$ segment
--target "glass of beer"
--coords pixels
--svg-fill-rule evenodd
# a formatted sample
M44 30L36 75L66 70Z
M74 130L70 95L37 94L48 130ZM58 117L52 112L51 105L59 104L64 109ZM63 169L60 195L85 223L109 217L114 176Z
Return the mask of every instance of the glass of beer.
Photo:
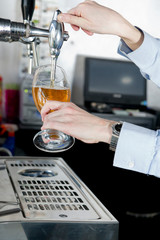
M54 69L52 65L47 65L43 66L39 66L35 72L33 82L32 89L32 93L35 104L40 113L41 109L46 102L46 101L57 100L55 101L69 102L71 97L71 92L68 81L67 81L64 70L60 66L56 66ZM61 152L67 150L72 147L75 141L76 140L72 137L59 131L52 129L46 129L39 132L34 136L33 141L35 146L39 149L48 152Z

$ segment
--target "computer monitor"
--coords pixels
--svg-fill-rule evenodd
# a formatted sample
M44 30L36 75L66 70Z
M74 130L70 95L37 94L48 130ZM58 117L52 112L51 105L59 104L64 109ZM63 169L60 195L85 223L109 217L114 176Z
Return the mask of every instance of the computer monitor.
M93 102L100 103L105 103L113 107L117 107L128 108L128 107L135 108L140 107L146 99L146 81L141 74L139 68L133 63L129 61L114 60L110 59L97 58L93 58L87 57L85 60L85 72L84 95L84 101L86 106Z

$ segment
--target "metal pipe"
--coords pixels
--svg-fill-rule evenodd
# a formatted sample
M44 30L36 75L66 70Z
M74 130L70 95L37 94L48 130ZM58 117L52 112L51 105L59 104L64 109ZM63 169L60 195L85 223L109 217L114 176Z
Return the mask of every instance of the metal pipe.
M23 37L29 38L30 37L49 37L49 30L38 28L37 28L33 26L28 25L30 24L26 24L18 22L13 22L7 19L4 19L0 18L0 41L10 42L14 41L18 41Z

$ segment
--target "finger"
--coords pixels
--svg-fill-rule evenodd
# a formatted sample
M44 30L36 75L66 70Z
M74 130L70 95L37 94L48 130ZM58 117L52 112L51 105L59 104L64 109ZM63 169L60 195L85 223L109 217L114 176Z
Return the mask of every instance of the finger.
M70 136L70 132L68 131L67 124L63 122L57 121L52 122L54 121L45 121L45 124L44 122L41 128L41 130L49 129L53 129L64 132L65 134L69 134Z
M42 106L41 112L42 122L44 119L45 115L49 113L51 111L55 111L59 109L63 106L64 102L54 101L47 101L43 107Z
M80 5L83 5L81 4L80 4L75 7L67 11L68 14L79 16L81 15L81 10Z
M65 114L65 108L61 108L63 109L59 109L55 111L51 112L50 112L47 114L45 116L43 120L43 124L45 124L45 123L50 121L52 122L57 121L62 122L66 122L70 120L69 117L70 119L69 115Z
M59 14L58 17L58 21L60 22L64 22L64 20L62 14ZM76 31L77 31L81 28L73 24L71 24L71 27Z
M89 31L82 28L82 29L87 35L91 36L95 33ZM73 30L77 31L81 28L77 26L71 24L71 28L72 26Z
M82 28L82 29L87 35L91 36L95 33L89 31Z
M83 19L82 17L66 13L62 13L58 15L58 21L68 23L72 25L74 25L78 27L83 27L84 27L84 29L87 24L87 20Z
M77 31L81 28L75 25L71 24L71 27L76 31Z
M48 113L52 112L55 116L55 111L56 113L58 112L60 113L60 110L62 110L64 114L65 113L64 109L66 109L68 113L69 112L73 111L74 108L74 112L77 108L80 111L84 111L71 102L67 102L55 101L47 101L43 107L42 106L41 113L42 121L44 121L45 116L49 115ZM57 111L58 109L59 111Z

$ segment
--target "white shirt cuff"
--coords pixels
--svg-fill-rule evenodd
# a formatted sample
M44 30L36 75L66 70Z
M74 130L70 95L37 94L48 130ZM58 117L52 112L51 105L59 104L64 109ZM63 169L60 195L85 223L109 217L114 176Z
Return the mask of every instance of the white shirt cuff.
M148 174L150 170L150 168L153 158L155 151L156 135L156 131L155 131L138 126L128 123L124 122L121 131L116 150L114 158L114 162L113 164L114 166L139 172Z

